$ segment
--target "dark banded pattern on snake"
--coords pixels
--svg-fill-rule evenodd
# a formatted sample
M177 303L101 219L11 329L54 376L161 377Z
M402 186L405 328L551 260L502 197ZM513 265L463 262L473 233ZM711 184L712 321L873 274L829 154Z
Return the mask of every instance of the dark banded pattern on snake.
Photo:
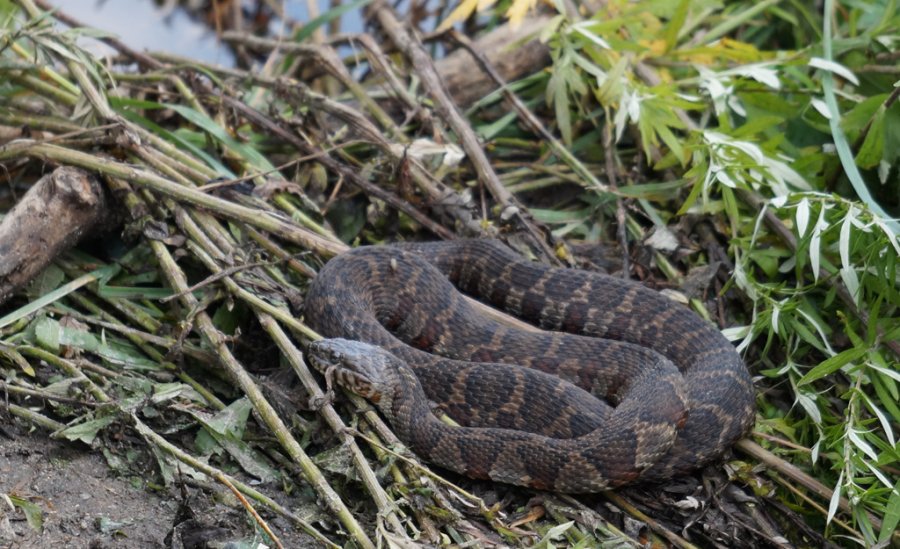
M753 426L755 393L748 373L736 351L714 327L684 307L639 284L582 270L553 268L523 260L499 242L488 240L459 241L359 248L336 257L323 268L307 292L306 322L326 338L346 338L376 345L408 365L413 375L398 374L380 407L400 437L421 458L468 476L563 492L593 492L640 480L658 481L699 467L718 457ZM518 330L481 316L462 297L454 287L549 331L537 333ZM449 427L431 414L428 401L408 397L420 391L463 427Z

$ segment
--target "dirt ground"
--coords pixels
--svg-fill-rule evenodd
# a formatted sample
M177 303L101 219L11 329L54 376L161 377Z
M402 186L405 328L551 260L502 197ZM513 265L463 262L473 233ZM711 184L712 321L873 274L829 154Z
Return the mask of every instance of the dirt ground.
M113 477L108 466L100 456L75 444L52 440L43 434L11 430L12 439L0 435L0 494L16 496L39 506L43 516L42 532L35 531L28 523L23 512L17 508L11 509L7 500L0 507L0 548L49 547L161 547L178 509L178 503L132 486L127 480Z
M162 489L155 493L140 486L142 482L116 476L99 451L92 451L84 445L54 440L39 432L29 433L25 425L10 423L8 416L0 415L0 549L61 548L114 548L197 547L224 546L228 542L242 542L253 548L260 540L253 532L244 512L218 503L219 495L194 488ZM316 546L310 538L296 532L287 524L275 519L270 520L287 548ZM29 525L21 508L12 505L10 497L23 499L40 508L43 522L40 532Z

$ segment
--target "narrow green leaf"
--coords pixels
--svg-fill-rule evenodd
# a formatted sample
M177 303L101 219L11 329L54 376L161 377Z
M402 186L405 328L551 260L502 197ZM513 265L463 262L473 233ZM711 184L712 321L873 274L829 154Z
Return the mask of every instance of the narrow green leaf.
M843 471L842 471L836 484L830 501L826 522L828 525L834 517L838 509L843 485Z
M882 521L882 527L880 531L878 539L879 545L887 542L894 533L900 523L900 479L894 486L889 498Z
M812 234L810 239L809 250L811 268L815 282L818 281L820 268L821 252L821 238L822 232L828 226L825 220L825 209L824 205L820 207L819 217L812 230Z
M854 142L858 139L863 128L867 127L877 111L881 109L884 103L888 98L888 94L878 94L865 99L856 104L845 113L840 123L841 128L845 131L848 138ZM830 117L830 112L827 114L823 114L826 118ZM827 105L823 101L824 108L827 109Z
M143 127L153 133L182 148L201 159L223 177L234 178L235 174L217 159L192 143L177 132L172 132L160 126L151 120L141 116L131 109L121 107L128 106L147 109L165 107L161 104L143 101L128 100L121 98L111 98L111 104L115 110L127 119Z
M62 430L57 435L72 441L79 440L89 445L93 442L100 430L113 423L117 417L113 415L109 415L101 418L87 421Z
M894 438L894 431L891 427L891 423L888 418L868 395L862 392L861 394L866 403L866 407L877 417L883 431L888 440L888 443L893 447L897 445L897 441Z
M703 185L703 181L699 178L697 178L693 185L691 191L678 211L676 215L680 216L686 213L701 195Z
M821 412L814 398L806 393L797 391L796 402L801 405L807 414L814 423L818 425L822 424L822 419Z
M822 362L807 373L798 382L798 386L801 386L831 374L850 362L858 359L866 354L867 349L863 348L850 348Z
M690 0L682 0L679 3L675 13L667 25L665 31L664 38L666 45L666 52L672 51L675 47L677 43L678 36L685 22L691 2Z
M60 341L60 325L56 320L45 317L40 317L34 324L34 333L36 343L41 347L55 353L59 353Z
M847 80L855 85L859 86L859 79L845 66L837 62L816 57L812 57L809 62L809 66L836 74Z
M0 328L7 326L18 320L27 316L58 300L81 287L92 282L107 278L112 275L121 268L114 264L97 269L78 278L11 312L0 319Z
M22 510L28 524L31 528L37 532L42 532L43 526L43 515L40 506L24 498L12 495L7 496L14 506Z
M900 222L893 221L891 216L876 202L869 191L855 162L850 146L844 133L840 126L840 113L836 97L833 78L831 72L825 70L822 80L822 87L826 103L831 114L830 123L833 141L843 168L852 186L861 200L868 205L869 209L882 218L884 223L894 235L900 233ZM833 60L833 45L832 30L835 7L835 0L826 0L823 12L823 48L824 60L827 64Z
M865 441L860 433L855 429L850 429L848 436L851 442L860 450L870 458L875 461L877 461L878 455L869 443Z
M657 125L656 131L660 138L679 159L684 158L684 152L681 143L681 138L676 136L671 130L669 126L663 125Z
M732 226L732 233L735 234L739 231L737 228L740 223L740 215L738 207L738 202L733 190L726 186L722 186L721 189L723 201L725 205L725 209Z
M187 106L174 104L166 104L166 107L178 113L184 118L202 129L221 142L230 149L238 153L260 171L274 171L274 166L255 148L239 142L215 121L208 116Z
M876 167L882 159L884 149L885 137L885 111L883 107L875 114L864 141L855 158L860 168L869 169Z
M795 216L796 224L799 238L803 238L805 235L808 227L809 215L809 205L808 200L804 197L797 205Z
M176 294L171 289L162 287L132 287L104 285L98 290L98 294L104 298L117 299L150 299L157 300L171 297Z

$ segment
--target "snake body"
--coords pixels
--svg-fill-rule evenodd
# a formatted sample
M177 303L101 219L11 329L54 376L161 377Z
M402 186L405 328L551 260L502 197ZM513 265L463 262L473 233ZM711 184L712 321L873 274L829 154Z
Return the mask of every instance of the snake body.
M359 341L360 346L345 341L316 343L309 348L315 363L354 370L342 378L364 382L368 396L386 416L399 436L420 458L471 477L562 492L596 492L639 480L660 481L707 464L748 432L754 419L754 392L750 376L735 349L713 326L675 302L639 284L588 271L555 268L524 260L496 240L460 240L451 242L362 247L335 257L324 266L307 292L305 320L324 337ZM510 327L478 314L459 292L467 293L545 330L537 333ZM433 416L433 402L461 426L449 426Z

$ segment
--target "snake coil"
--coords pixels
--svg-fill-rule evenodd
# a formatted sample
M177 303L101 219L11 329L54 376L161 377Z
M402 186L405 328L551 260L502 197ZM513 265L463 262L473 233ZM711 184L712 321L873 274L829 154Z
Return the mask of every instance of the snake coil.
M596 492L639 480L660 481L707 464L748 432L754 420L754 394L751 379L738 353L714 327L684 307L639 284L588 271L555 268L523 260L499 242L488 240L459 241L356 248L329 261L309 288L305 309L306 322L326 338L347 338L379 348L342 341L314 343L309 350L319 367L337 366L339 381L360 386L385 414L400 438L422 459L472 477L562 492ZM543 328L543 332L522 331L481 316L459 294L459 290ZM446 426L431 413L433 402L462 427Z

